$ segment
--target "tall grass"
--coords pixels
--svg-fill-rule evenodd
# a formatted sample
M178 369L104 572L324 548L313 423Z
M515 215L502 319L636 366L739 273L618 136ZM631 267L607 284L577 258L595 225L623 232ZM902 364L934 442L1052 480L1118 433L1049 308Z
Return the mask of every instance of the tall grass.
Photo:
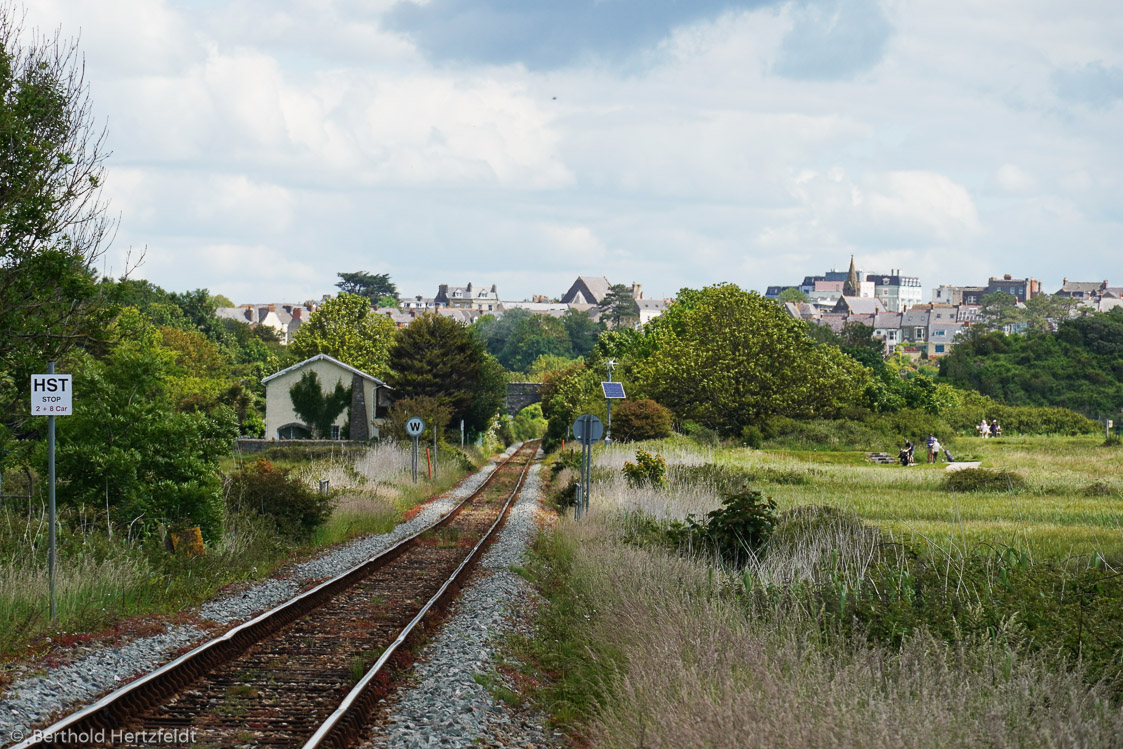
M1114 746L1123 732L1118 638L1123 497L1114 456L1094 453L1090 439L1033 439L976 446L984 464L1018 472L1026 486L1018 492L956 494L945 491L942 467L875 466L853 457L733 450L692 452L680 443L643 445L644 449L673 455L672 466L717 461L722 471L670 470L667 488L631 487L618 470L636 447L619 445L598 455L589 514L578 524L565 519L537 544L537 578L554 605L543 607L537 638L523 644L525 658L559 677L538 692L544 706L578 737L597 746ZM637 518L677 519L717 508L729 477L741 477L779 502L782 513L774 535L743 569L735 570L660 543Z
M445 456L437 461L434 479L411 484L409 450L386 442L363 450L333 451L304 462L290 449L279 461L310 487L318 487L320 479L329 479L335 501L332 515L301 548L282 540L261 517L226 514L223 537L198 559L167 554L159 538L138 536L139 529L108 522L104 508L60 508L57 528L59 549L57 570L58 620L54 626L49 622L47 555L47 509L38 500L0 507L0 656L13 654L42 636L71 632L90 632L118 620L143 613L178 612L205 600L231 581L262 578L287 559L364 534L388 532L399 522L405 511L456 483L465 474L463 464ZM422 451L421 476L426 476Z
M591 744L610 747L745 746L1104 746L1112 745L1123 730L1123 715L1105 691L1085 683L1079 671L1061 672L1007 644L1006 632L989 639L946 644L922 631L910 635L898 648L872 644L861 638L825 642L816 623L782 599L746 608L738 577L693 560L654 550L620 544L607 514L579 524L563 520L546 548L546 564L562 561L565 571L554 571L582 594L566 607L547 607L547 616L568 620L551 624L550 635L585 644L539 645L570 655L558 666L587 681L595 700L583 703L564 689L548 693L556 714L569 715L570 728L585 733Z
M17 512L7 509L0 513L0 654L10 654L44 634L89 632L119 619L150 612L175 612L210 597L221 586L235 579L252 577L271 569L284 552L271 533L248 517L228 516L223 541L196 560L167 554L158 538L143 538L93 512L60 508L58 518L58 549L56 571L57 623L52 625L49 618L48 527L46 508L39 505Z

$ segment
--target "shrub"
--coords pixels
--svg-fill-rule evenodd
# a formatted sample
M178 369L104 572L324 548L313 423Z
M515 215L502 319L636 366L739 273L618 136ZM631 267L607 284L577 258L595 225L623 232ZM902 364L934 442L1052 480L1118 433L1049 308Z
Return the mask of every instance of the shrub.
M754 425L747 425L742 428L741 437L742 444L753 449L760 449L764 440L764 435L760 428Z
M670 410L649 399L627 400L620 403L613 414L612 429L613 437L620 441L627 442L666 438L672 435L672 415Z
M1119 447L1123 442L1119 436L1113 436L1107 437L1102 444L1103 447Z
M234 511L255 513L272 518L280 533L297 538L306 537L330 516L332 507L331 497L315 491L291 476L289 470L274 467L271 462L259 460L251 466L231 476L228 501Z
M681 426L683 433L690 439L699 444L704 446L715 447L720 444L720 438L717 432L711 429L692 421L684 421Z
M670 525L667 532L669 537L680 545L713 553L726 563L741 568L769 540L776 523L776 504L759 492L744 486L735 491L724 494L722 507L708 513L703 522L690 515L685 522Z
M667 484L667 468L665 460L662 456L657 454L653 455L643 450L636 450L636 464L626 461L623 467L622 472L631 486L636 487L648 486L653 487L660 487Z
M1025 481L1019 474L1006 470L997 470L981 468L969 468L951 472L945 477L944 488L949 491L956 492L1014 492L1025 488Z

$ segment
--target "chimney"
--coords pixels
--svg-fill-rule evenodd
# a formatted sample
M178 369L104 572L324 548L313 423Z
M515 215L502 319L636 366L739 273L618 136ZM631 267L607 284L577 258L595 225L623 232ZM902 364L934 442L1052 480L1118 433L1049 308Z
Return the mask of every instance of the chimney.
M291 310L291 315L294 320L301 320L302 316L302 308L297 306L293 306Z
M1012 280L1012 278L1011 274L1004 274L1004 280L1008 281Z
M643 298L642 285L633 281L631 293L633 299L638 300L642 300Z

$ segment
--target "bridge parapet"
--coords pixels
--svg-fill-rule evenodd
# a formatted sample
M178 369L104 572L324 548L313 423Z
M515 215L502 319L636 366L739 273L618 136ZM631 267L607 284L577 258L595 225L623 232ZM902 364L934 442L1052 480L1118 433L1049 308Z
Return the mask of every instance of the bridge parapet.
M542 400L541 393L543 383L533 382L519 382L515 383L508 383L505 404L505 409L508 414L512 415L516 414L524 408Z

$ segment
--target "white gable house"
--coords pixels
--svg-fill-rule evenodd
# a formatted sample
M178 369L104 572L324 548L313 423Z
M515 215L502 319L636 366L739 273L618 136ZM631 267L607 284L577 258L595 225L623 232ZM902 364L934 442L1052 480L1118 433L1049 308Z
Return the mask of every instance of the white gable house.
M338 383L345 388L352 388L349 429L345 432L344 427L347 423L348 409L344 410L335 420L330 438L361 440L379 437L389 405L389 386L377 378L325 354L319 354L261 380L266 390L265 440L290 439L310 439L314 437L312 427L304 422L296 413L289 392L307 371L315 372L324 393L333 391Z

